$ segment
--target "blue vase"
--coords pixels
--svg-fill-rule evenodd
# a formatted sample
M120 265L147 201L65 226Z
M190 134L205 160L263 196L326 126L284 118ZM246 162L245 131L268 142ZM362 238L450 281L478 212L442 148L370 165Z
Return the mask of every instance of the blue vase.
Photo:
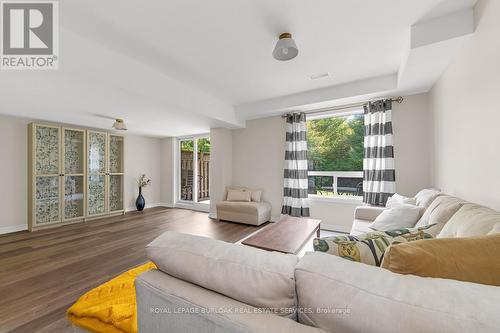
M139 187L139 194L136 200L136 207L138 211L143 211L145 207L145 200L143 196L142 195L142 187Z

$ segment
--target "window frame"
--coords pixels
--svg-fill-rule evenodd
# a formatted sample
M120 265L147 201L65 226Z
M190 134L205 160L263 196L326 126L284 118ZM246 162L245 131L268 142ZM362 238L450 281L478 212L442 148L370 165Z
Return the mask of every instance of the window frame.
M337 191L338 182L337 178L363 178L363 170L359 171L316 171L308 170L308 179L312 176L328 177L329 176L333 177L332 183L334 195L309 194L308 197L314 201L316 201L346 203L353 203L358 204L362 202L363 196L354 196L339 195ZM307 116L306 121L312 121L320 119L339 117L347 117L353 115L359 115L364 116L364 110L361 108L353 108L345 110L330 112L323 112L313 115Z

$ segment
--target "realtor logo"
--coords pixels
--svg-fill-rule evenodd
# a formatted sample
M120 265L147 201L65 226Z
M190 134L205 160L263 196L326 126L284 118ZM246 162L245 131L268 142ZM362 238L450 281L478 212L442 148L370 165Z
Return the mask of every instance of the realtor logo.
M1 69L57 69L58 65L58 3L55 1L30 1L26 2L14 1L0 1L1 11L0 16L2 20L1 29L1 46L0 59Z

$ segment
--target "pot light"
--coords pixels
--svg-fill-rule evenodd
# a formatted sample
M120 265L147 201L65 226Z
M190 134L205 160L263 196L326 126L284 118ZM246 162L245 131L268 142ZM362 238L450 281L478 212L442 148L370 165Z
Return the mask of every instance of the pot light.
M112 127L117 130L127 130L127 128L123 120L118 118L118 120L117 118L112 126Z
M286 61L290 60L294 58L298 55L298 49L296 44L292 37L291 33L282 33L279 37L279 39L274 49L273 53L273 57L277 60L282 61Z

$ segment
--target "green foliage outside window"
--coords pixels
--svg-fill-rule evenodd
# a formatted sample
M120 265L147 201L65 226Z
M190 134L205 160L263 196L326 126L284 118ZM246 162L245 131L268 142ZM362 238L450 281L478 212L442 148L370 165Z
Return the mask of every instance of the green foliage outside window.
M309 156L309 170L316 171L359 171L363 170L364 136L364 120L363 115L353 115L355 116L337 117L333 117L307 121L307 136Z
M210 139L208 138L201 138L199 139L198 140L198 152L209 153L210 153L211 144L210 143ZM194 148L194 141L192 140L188 140L184 141L181 141L181 151L186 152L193 152Z

